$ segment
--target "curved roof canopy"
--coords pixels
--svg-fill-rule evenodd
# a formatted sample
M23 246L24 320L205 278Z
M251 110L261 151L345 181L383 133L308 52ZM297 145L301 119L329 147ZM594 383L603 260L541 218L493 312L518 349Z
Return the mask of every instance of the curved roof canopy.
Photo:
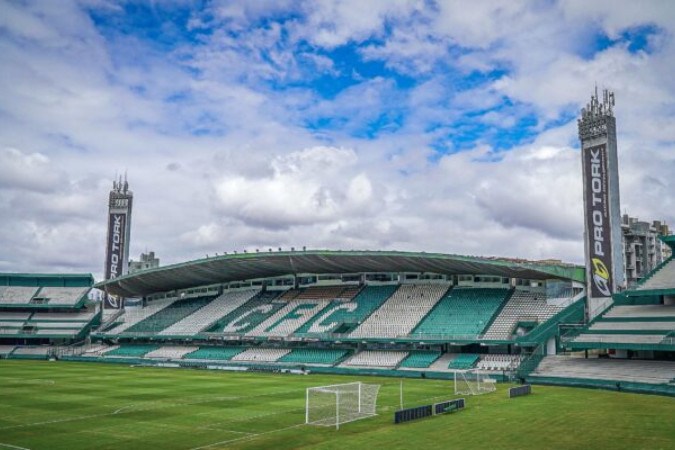
M382 251L307 251L232 254L213 257L147 270L100 282L94 286L111 294L127 297L143 296L150 294L213 284L297 274L384 272L425 272L449 275L462 274L476 274L540 280L553 279L584 281L584 267L562 264L545 264L443 254Z

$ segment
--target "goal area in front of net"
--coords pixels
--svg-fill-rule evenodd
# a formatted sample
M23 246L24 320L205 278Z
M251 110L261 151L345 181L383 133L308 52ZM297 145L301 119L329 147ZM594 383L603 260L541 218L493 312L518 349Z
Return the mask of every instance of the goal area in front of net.
M307 388L306 393L306 424L325 426L335 426L337 430L341 424L375 416L378 396L380 385L374 384L367 384L360 382L349 383Z
M489 378L489 376L476 369L471 369L467 370L458 370L454 372L455 392L456 395L478 395L493 392L496 390L496 380Z

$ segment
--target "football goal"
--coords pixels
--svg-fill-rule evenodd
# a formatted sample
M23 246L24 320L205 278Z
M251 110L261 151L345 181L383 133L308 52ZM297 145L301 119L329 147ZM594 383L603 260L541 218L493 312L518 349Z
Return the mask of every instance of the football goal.
M337 430L341 424L347 423L376 415L376 404L380 385L357 382L308 388L306 392L306 424L325 426L335 426Z
M461 370L455 371L454 377L455 385L455 395L478 395L496 391L496 380L490 378L485 374L476 369L470 369L468 370Z

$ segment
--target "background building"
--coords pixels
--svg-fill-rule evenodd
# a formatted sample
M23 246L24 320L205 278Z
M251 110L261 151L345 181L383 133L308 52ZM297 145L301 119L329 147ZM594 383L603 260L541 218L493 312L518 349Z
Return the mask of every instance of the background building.
M129 260L129 273L133 273L145 270L156 268L160 266L160 259L155 257L155 252L151 251L147 253L141 253L139 261Z
M625 274L629 288L634 286L648 273L665 260L671 256L671 249L658 237L670 235L668 225L660 221L647 222L624 214L622 218L622 234Z

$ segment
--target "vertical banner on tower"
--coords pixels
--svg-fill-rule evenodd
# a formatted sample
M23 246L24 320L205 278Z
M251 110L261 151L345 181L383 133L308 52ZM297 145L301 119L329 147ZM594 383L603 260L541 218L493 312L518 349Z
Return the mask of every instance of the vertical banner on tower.
M608 153L606 144L582 148L583 156L585 223L588 256L587 261L588 289L592 298L611 297L613 292L612 249L610 221Z
M124 250L125 246L126 226L126 214L122 213L110 213L109 218L108 238L107 247L107 257L105 271L105 279L113 279L123 274L123 261L125 257ZM122 307L121 303L118 299L106 294L104 298L104 308L109 309L118 309Z

